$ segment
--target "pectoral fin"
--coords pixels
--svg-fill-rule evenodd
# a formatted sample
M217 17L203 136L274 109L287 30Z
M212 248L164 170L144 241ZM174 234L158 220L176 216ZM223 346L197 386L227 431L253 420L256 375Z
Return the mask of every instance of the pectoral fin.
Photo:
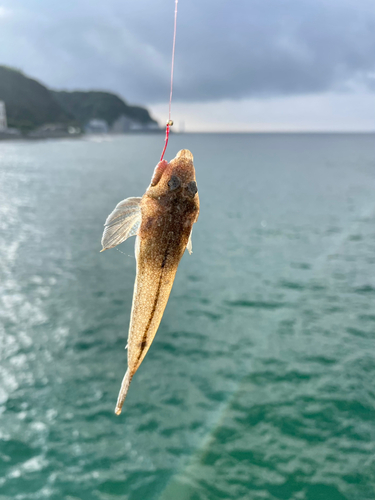
M124 199L119 203L114 210L108 217L106 221L101 243L103 247L101 251L114 247L123 242L128 238L137 234L141 221L141 213L140 204L141 198L135 197Z
M193 253L192 246L192 230L191 230L188 242L186 247L190 255Z

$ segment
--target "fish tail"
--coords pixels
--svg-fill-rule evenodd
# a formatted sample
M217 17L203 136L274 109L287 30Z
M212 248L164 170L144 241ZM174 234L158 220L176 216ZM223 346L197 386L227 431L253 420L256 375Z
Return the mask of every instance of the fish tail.
M127 369L123 379L118 397L116 406L115 411L116 415L120 415L122 410L123 405L129 388L132 377L131 377L129 369Z

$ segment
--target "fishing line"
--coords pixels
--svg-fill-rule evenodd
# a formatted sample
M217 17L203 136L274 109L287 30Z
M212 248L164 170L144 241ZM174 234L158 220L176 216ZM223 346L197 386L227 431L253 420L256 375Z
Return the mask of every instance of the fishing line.
M134 258L134 256L126 254L117 248L115 247L116 250L122 254L126 256Z
M169 106L168 121L166 125L166 131L165 142L163 150L161 156L160 161L162 161L168 144L170 128L173 124L173 122L171 119L171 109L173 89L174 64L175 54L176 31L177 27L177 14L178 0L175 0L174 24L173 44L172 51L171 71L170 88Z

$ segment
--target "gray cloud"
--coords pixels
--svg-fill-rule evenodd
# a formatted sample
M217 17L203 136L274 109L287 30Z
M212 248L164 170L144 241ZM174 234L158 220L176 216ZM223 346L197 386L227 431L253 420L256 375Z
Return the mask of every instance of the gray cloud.
M174 99L182 101L207 101L300 94L332 90L349 91L359 86L375 91L375 11L372 0L251 0L226 1L220 0L180 0L176 54ZM19 67L29 74L56 88L108 89L117 92L131 102L156 103L168 100L174 4L173 0L139 0L132 2L109 0L100 3L84 0L6 0L0 13L0 62Z

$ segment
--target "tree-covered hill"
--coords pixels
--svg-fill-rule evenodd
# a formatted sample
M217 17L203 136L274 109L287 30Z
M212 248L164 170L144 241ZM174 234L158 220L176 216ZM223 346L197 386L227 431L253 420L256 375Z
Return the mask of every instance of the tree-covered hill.
M35 80L29 78L19 71L5 66L0 66L0 100L5 101L7 115L8 127L13 127L25 132L29 131L47 123L67 123L75 122L75 118L64 110L47 88Z
M145 125L148 124L156 124L155 120L152 119L147 109L137 106L129 106L121 99L116 95L111 93L99 91L90 91L86 92L80 91L69 92L63 91L52 91L51 93L66 112L72 115L82 124L84 124L91 119L94 118L105 120L110 125L121 116L124 115L138 123Z
M20 71L4 66L0 66L0 101L5 101L8 123L8 127L16 128L26 133L43 125L48 124L78 125L82 127L90 120L95 118L104 120L111 126L120 116L124 115L133 121L141 125L149 125L158 124L151 117L147 109L137 106L129 106L119 97L111 93L99 91L77 91L71 92L50 90L39 82L26 76Z

